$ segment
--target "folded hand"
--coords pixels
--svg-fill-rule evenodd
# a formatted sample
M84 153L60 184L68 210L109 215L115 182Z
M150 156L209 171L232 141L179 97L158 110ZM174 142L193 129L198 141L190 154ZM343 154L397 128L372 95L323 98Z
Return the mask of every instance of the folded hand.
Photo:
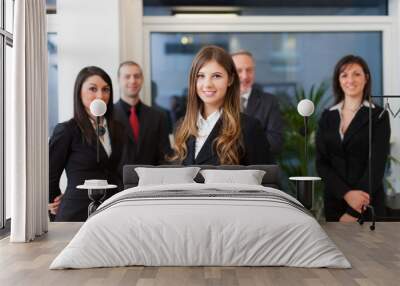
M369 194L363 191L359 190L351 190L344 195L344 199L350 207L357 211L361 213L363 209L363 207L369 205L370 201L370 199Z
M53 200L53 203L49 203L48 206L48 210L49 210L51 214L56 215L58 211L62 198L63 194L62 194L58 196Z

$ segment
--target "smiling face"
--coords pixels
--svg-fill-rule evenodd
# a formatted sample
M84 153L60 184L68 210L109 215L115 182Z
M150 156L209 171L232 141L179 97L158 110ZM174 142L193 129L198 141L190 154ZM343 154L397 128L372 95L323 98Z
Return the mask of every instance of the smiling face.
M249 55L245 54L237 54L232 57L233 60L235 64L236 69L240 79L240 93L243 94L249 91L252 86L254 82L255 76L255 65L253 59Z
M99 99L103 100L107 105L110 99L111 88L99 75L94 75L89 77L83 82L81 90L81 95L82 103L86 111L90 115L90 106L91 102L95 99Z
M220 65L215 61L213 60L206 63L202 66L197 74L196 86L196 90L197 94L201 100L204 104L204 110L207 116L208 115L217 110L221 108L223 104L229 84L229 77L227 71Z
M122 97L135 98L139 98L139 93L142 87L143 83L143 75L141 70L139 66L130 64L121 66L119 73L119 84L121 89Z
M349 97L358 98L362 100L364 92L364 88L367 83L368 79L367 75L364 72L363 68L359 64L353 63L345 66L339 75L339 82L345 96L345 97Z

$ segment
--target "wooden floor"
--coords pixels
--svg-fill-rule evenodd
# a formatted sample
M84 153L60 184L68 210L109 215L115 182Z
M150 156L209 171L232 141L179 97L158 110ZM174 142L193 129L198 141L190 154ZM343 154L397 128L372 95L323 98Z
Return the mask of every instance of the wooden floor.
M281 267L132 267L77 270L48 270L50 263L77 231L81 224L77 223L51 223L48 234L39 239L27 244L10 244L7 238L0 241L0 286L17 285L52 285L57 286L66 285L70 286L87 285L132 285L143 286L164 285L168 286L189 285L247 285L251 286L272 285L369 285L396 286L400 285L400 223L393 222L377 223L377 229L373 233L369 230L368 225L360 226L356 224L346 225L335 223L329 223L322 226L336 243L352 264L353 268L348 270L328 269L312 269Z

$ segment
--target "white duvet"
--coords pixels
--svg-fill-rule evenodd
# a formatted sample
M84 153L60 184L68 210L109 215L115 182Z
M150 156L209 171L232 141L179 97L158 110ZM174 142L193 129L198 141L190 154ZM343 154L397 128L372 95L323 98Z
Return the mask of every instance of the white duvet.
M125 190L109 199L100 206L97 213L89 218L72 240L50 265L50 269L106 267L135 265L156 266L280 266L350 268L350 264L341 252L323 230L315 219L295 204L301 204L288 195L276 189L251 185L227 184L195 184L188 184L138 187ZM154 197L155 192L163 193L178 190L173 197ZM252 191L264 191L267 198L251 196ZM179 194L187 191L206 195L199 197ZM150 197L134 198L138 195L145 195L151 193ZM219 197L216 193L227 192L227 196ZM242 196L235 196L235 192Z

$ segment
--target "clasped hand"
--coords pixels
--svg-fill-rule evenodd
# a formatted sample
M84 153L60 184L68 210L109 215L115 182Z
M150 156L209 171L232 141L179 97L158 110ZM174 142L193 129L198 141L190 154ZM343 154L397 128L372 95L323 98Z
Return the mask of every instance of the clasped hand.
M53 203L49 203L48 206L48 210L49 210L51 214L56 215L58 211L62 198L63 194L62 194L58 196L53 200Z
M368 206L370 202L370 198L369 194L363 191L359 190L351 190L344 195L344 199L350 207L360 213L363 211L364 206Z
M370 198L369 194L364 192L365 191L357 190L351 190L345 194L344 199L350 207L357 211L357 212L361 213L370 202ZM354 222L358 219L346 213L344 213L341 217L339 221L342 222Z

